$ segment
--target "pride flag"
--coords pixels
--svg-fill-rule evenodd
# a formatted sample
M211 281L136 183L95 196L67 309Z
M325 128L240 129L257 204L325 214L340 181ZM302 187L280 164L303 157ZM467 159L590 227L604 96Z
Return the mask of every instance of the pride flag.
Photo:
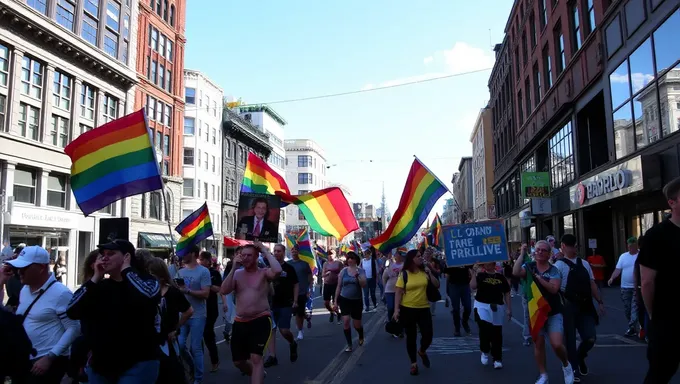
M411 167L399 205L387 229L379 236L369 241L382 252L386 252L405 244L411 240L426 219L431 210L438 200L447 190L443 183L416 158Z
M314 254L307 229L305 228L298 237L297 241L299 256L300 259L308 263L313 273L316 274L318 271L317 267L316 258Z
M175 229L178 233L182 236L177 244L176 253L177 257L182 257L188 250L191 246L195 245L213 235L213 230L208 209L207 202L198 209L184 219Z
M263 160L253 153L249 152L246 167L243 178L241 188L241 192L250 193L268 194L272 195L282 193L286 195L290 195L290 191L286 183L284 178L275 171Z
M428 235L431 236L431 245L438 247L439 245L441 232L442 222L437 212L434 219L427 232Z
M282 195L282 201L297 205L299 209L303 214L310 227L316 232L325 236L331 236L340 240L350 233L358 229L359 227L352 210L342 190L338 187L331 187L296 196Z
M149 136L144 111L143 109L86 132L81 135L64 148L65 154L69 156L72 162L70 184L78 206L86 216L126 197L161 189L163 185L155 155Z
M328 252L318 245L315 246L315 251L317 255L321 258L326 259L328 258Z
M297 243L297 236L293 234L288 233L285 235L286 245L288 249L292 249Z
M526 296L528 305L530 334L534 340L537 340L539 332L543 327L548 318L548 315L551 310L550 306L545 298L542 294L536 281L534 281L531 273L527 271L526 279L523 282L523 289Z

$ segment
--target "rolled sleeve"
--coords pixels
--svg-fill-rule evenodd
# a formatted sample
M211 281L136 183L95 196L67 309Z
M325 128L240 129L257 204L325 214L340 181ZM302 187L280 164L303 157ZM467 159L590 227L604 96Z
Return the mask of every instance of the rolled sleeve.
M64 332L56 345L50 351L57 356L66 355L72 343L80 334L80 323L78 320L74 320L68 317L66 313L74 293L66 291L59 295L55 306L56 312L64 329Z

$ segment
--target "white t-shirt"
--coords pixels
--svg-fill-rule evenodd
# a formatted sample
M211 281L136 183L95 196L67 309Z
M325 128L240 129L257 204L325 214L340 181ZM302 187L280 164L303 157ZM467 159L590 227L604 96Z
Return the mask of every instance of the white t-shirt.
M368 278L374 278L372 267L372 260L371 258L367 259L362 257L361 268L365 271L367 279Z
M635 288L634 271L634 267L638 254L632 255L628 252L624 252L619 258L617 263L616 268L621 270L621 288Z

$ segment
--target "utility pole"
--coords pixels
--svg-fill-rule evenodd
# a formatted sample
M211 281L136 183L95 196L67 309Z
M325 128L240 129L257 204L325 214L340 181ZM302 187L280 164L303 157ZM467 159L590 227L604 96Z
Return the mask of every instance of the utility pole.
M386 225L386 214L387 216L386 209L386 200L384 186L384 180L382 183L382 187L381 208L382 213L381 218L381 227L384 232Z

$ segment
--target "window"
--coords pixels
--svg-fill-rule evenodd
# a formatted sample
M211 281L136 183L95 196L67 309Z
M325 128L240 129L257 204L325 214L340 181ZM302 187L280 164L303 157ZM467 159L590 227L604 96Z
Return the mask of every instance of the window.
M208 123L205 123L204 127L205 137L205 141L208 142L210 141L209 137L210 133L210 129Z
M70 110L71 92L71 81L70 77L64 74L57 70L54 72L53 97L53 107L59 108L67 111Z
M531 45L532 49L536 47L538 40L536 25L534 13L532 12L529 17L529 24L531 39Z
M117 119L118 103L117 99L109 95L105 95L103 99L103 119L104 123L106 123Z
M548 47L547 43L543 49L542 57L543 56L545 72L545 87L546 85L545 91L547 92L551 88L553 84L552 77L552 65L551 58L549 50L549 45Z
M157 66L158 64L154 59L151 63L151 76L149 80L153 82L155 84L157 84Z
M173 43L172 41L168 39L166 43L166 49L165 56L168 61L172 61L173 59Z
M313 184L313 175L310 173L299 173L298 176L298 184L302 185L309 184Z
M165 69L163 65L161 65L163 64L159 65L158 78L158 83L155 85L159 85L162 89L162 87L165 83Z
M87 41L96 46L97 44L97 39L99 7L99 0L85 0L84 4L83 19L81 30L81 36Z
M22 73L21 77L22 89L22 93L37 99L41 99L41 95L43 80L43 65L39 62L25 55L22 60Z
M190 117L185 117L184 120L184 134L187 135L194 135L194 129L195 119Z
M196 94L195 96L196 91L195 88L190 88L186 87L185 90L185 100L186 104L195 104L196 98Z
M200 198L202 194L201 193L201 183L199 179L196 184L197 184L197 197ZM199 161L200 163L200 160Z
M207 171L209 168L209 156L206 152L204 158L204 169Z
M572 32L573 36L572 36L574 47L572 55L576 53L580 49L582 45L581 35L580 16L578 6L576 2L571 4L572 11L571 13L572 15L571 19L572 27Z
M75 5L72 1L68 0L58 0L56 8L56 21L61 25L70 31L74 32L75 9Z
M47 206L66 208L66 202L67 176L62 174L49 174L48 178L47 189Z
M165 54L166 36L161 33L159 33L160 37L159 42L159 46L158 51L160 56L164 56Z
M0 95L0 131L4 131L6 114L6 96L4 95Z
M213 144L217 144L217 139L216 134L217 132L215 128L213 128L212 131L212 142Z
M163 18L167 23L168 19L169 7L168 0L164 0L163 14Z
M69 124L69 120L63 117L52 115L51 129L50 134L50 138L49 142L53 145L63 148L68 144Z
M159 35L158 37L159 31L154 28L152 28L151 33L150 40L151 38L150 45L153 50L158 51L158 43Z
M157 101L156 115L155 120L160 123L162 123L163 119L163 109L164 105L161 101Z
M80 132L80 134L82 134L86 132L90 131L94 128L93 127L83 124L79 124Z
M157 131L155 132L156 136L155 141L154 143L156 148L161 149L162 147L162 133Z
M168 105L165 105L164 112L164 119L163 124L167 126L171 126L172 118L172 107Z
M18 124L21 131L21 135L27 138L34 140L38 140L39 126L39 120L40 110L37 108L28 105L24 103L20 103L19 114L19 120Z
M47 6L46 1L48 0L27 0L27 4L31 7L35 9L39 12L43 14L47 14Z
M14 200L17 202L35 204L36 200L37 170L17 166L15 170L13 190Z
M595 17L594 4L594 0L586 0L587 9L588 17L586 26L587 28L586 33L588 34L592 33L595 29L596 28Z
M213 154L212 159L212 172L214 173L216 170L216 158Z
M175 6L173 5L171 5L170 10L170 25L174 27L175 11Z
M559 76L564 70L566 66L564 39L561 28L561 24L558 22L555 28L554 34L555 38L556 57L557 65L557 75Z
M162 0L156 0L156 5L155 9L156 13L160 16L162 15Z
M216 118L217 116L217 104L214 100L213 102L213 113Z
M164 135L163 142L163 153L166 157L170 156L170 136L168 135Z
M166 70L167 86L165 89L169 92L172 93L172 71L168 69Z
M199 148L198 152L197 161L197 165L200 166L201 164L201 158L202 158L201 154L201 150Z
M537 62L535 62L533 67L534 81L534 99L536 104L539 105L538 104L542 98L541 77L539 67Z
M213 201L217 201L215 191L215 185L211 185L211 200Z
M183 161L185 166L186 165L191 165L191 166L195 165L194 160L194 148L184 148Z
M303 213L298 207L298 220L303 221L305 220L305 218Z
M117 58L118 56L118 35L107 28L104 37L104 51L112 57Z
M548 15L547 14L547 7L546 0L541 0L539 1L540 25L541 29L543 29L547 24Z
M94 120L95 100L95 91L93 87L87 84L83 83L81 87L80 107L81 111L80 112L80 116L90 120Z
M306 155L299 155L298 158L298 167L311 167L312 163L312 156Z
M161 218L161 196L159 192L150 192L150 209L149 216L151 219L160 220Z
M645 2L644 0L630 0L625 3L625 18L627 35L630 37L634 34L646 19Z
M168 160L164 160L163 163L163 175L167 176L169 174L170 170L170 164Z
M523 65L529 64L528 63L528 51L526 34L523 33L521 38L522 48L522 61Z
M6 87L8 82L9 70L9 50L5 45L0 45L0 85Z
M120 4L114 0L107 0L106 21L106 25L112 30L116 32L120 31Z
M298 195L302 195L307 194L311 192L311 190L299 190L298 193Z
M518 93L517 100L517 104L518 108L517 108L519 115L519 121L520 125L524 123L524 108L522 108L523 102L522 96L522 92L521 89Z
M208 192L209 194L208 188L208 184L209 183L205 182L203 183L204 187L203 192L204 190L204 194L203 196L205 200L208 200Z
M525 80L525 99L526 117L529 118L533 109L532 107L531 100L531 89L530 80L528 76Z
M147 96L147 101L146 108L147 118L153 120L155 117L156 104L156 100L152 97L148 95Z
M572 181L574 177L574 166L573 143L573 139L571 122L567 122L549 141L549 158L551 181L552 188L557 189Z

